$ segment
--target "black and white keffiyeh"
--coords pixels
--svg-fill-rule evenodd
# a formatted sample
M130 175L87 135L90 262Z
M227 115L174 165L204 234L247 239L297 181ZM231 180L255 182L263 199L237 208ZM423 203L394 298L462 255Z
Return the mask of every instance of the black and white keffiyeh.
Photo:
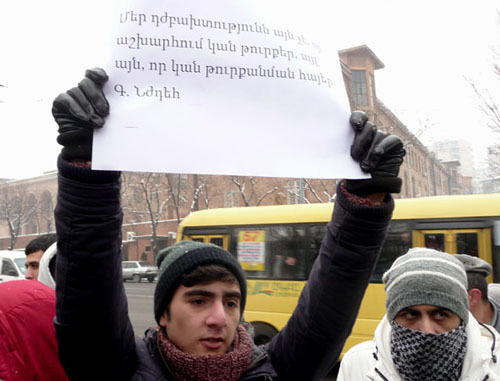
M459 380L461 373L467 346L467 334L463 323L457 328L451 331L441 334L426 333L404 327L391 320L392 331L391 336L391 353L394 364L398 372L404 381L424 381L428 380L437 381L452 381Z

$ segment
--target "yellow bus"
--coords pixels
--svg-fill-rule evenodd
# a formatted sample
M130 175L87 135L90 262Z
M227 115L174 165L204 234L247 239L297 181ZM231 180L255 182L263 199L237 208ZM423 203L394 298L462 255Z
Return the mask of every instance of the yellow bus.
M319 250L326 226L332 214L333 203L212 209L195 212L186 217L179 227L178 240L192 240L216 244L228 250L238 258L248 278L248 292L245 319L254 325L256 343L265 343L285 325L293 310ZM461 253L478 256L492 265L494 270L488 281L500 282L500 194L478 195L444 196L397 200L388 235L375 271L363 300L356 323L343 351L360 342L370 340L378 323L385 313L385 295L381 281L383 273L391 266L395 258L407 252L410 247L428 247L451 253Z

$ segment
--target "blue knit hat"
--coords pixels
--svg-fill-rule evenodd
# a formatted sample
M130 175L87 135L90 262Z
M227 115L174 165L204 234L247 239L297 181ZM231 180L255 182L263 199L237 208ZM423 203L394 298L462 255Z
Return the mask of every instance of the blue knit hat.
M242 315L245 307L247 291L246 279L245 274L236 258L231 254L220 247L215 245L192 241L182 241L159 252L156 263L159 268L158 281L154 295L154 312L156 321L159 323L161 317L172 298L181 281L182 276L201 266L214 265L219 265L228 269L236 278L239 284L241 293L241 303L240 307Z

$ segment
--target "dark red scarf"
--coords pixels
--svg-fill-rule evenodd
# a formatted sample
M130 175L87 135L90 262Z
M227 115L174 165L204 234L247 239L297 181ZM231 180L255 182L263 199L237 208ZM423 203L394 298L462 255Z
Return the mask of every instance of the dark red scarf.
M239 325L236 332L231 351L223 354L205 355L196 355L185 353L175 346L168 338L164 329L157 328L160 351L168 363L168 367L178 381L238 381L251 360L252 344L251 338L245 328L241 325Z

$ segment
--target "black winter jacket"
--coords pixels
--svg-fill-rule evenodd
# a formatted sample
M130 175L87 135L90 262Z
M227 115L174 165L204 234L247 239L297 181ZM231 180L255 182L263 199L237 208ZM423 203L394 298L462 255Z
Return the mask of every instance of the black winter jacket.
M61 361L71 380L172 380L157 348L155 330L149 330L143 339L135 340L132 326L129 318L121 271L121 222L119 171L96 171L71 165L59 159L59 185L57 206L55 211L58 247L56 281L56 314L55 323ZM300 297L297 307L283 330L265 347L255 349L252 363L240 380L319 380L330 370L337 360L355 321L361 301L379 255L394 205L392 198L388 195L384 205L371 207L353 204L338 190L333 215L308 281Z

